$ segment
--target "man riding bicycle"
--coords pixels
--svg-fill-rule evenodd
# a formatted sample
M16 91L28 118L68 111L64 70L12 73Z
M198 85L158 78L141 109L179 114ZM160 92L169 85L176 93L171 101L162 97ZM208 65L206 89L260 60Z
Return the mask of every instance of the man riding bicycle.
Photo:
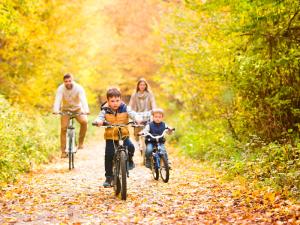
M78 149L83 149L84 145L84 140L87 129L87 116L82 114L89 114L89 109L84 89L78 84L73 80L73 76L70 74L65 74L63 77L63 84L60 85L57 90L56 95L53 111L54 114L58 114L60 112L66 112L81 113L74 118L79 122L80 126L79 138L78 145ZM61 132L60 136L61 144L61 158L67 158L67 153L65 152L66 144L66 136L67 128L70 117L67 115L61 115Z

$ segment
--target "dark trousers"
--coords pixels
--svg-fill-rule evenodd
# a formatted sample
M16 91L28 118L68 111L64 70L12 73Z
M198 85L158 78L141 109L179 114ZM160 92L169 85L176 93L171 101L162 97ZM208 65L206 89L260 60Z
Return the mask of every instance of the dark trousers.
M114 144L114 142L117 147L118 141L108 140L106 140L105 155L105 175L106 177L110 177L113 176L112 165L113 167L113 158L115 153ZM126 138L124 141L124 146L127 146L129 158L133 156L134 154L135 149L133 144L132 143L129 138Z

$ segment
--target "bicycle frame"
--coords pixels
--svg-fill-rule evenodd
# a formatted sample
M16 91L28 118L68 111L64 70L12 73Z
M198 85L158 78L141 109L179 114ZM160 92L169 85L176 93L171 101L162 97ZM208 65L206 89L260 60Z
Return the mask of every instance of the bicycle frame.
M105 125L101 127L110 128L116 128L118 132L118 140L115 145L115 140L113 143L115 151L115 153L113 159L113 185L116 197L121 191L121 198L122 200L126 200L127 196L127 177L129 177L128 163L128 150L126 146L124 146L124 141L122 136L121 129L122 127L126 127L128 125L133 122L129 122L128 124L119 124ZM92 125L98 126L97 122L93 122Z
M120 160L120 155L122 151L124 151L126 156L126 163L128 159L128 151L127 146L124 146L124 141L122 137L121 131L121 127L118 127L118 134L119 138L116 146L114 141L113 143L114 145L115 152L113 160L113 163L116 163L116 161ZM126 165L126 172L128 178L129 176L129 171L127 166L127 162ZM112 126L115 127L117 126Z
M169 128L166 128L161 135L157 136L153 136L153 135L147 132L148 133L143 133L139 135L144 136L149 136L155 140L155 143L152 144L154 145L153 148L151 161L151 168L154 179L157 180L159 179L159 173L160 173L162 180L166 183L168 182L169 178L169 171L170 169L168 161L167 154L161 151L161 147L159 141L160 138L164 137L167 130L170 130ZM161 166L161 162L162 162L164 166ZM175 129L171 129L173 132Z
M74 118L76 117L71 116L69 120L68 126L67 129L67 143L66 150L64 150L68 153L74 153L76 152L75 143L76 140L75 139L76 137L74 123ZM69 142L68 139L70 140L71 137L72 143Z
M69 170L73 169L74 167L74 155L76 152L76 134L74 124L74 118L77 116L81 115L85 115L84 113L80 113L67 111L65 112L60 112L59 114L63 116L68 116L69 118L67 130L66 135L66 146L65 151L68 155L69 161Z
M160 169L160 159L162 155L163 155L165 154L161 152L161 148L158 142L157 141L154 145L153 149L152 156L154 159L155 163L155 167L158 169Z

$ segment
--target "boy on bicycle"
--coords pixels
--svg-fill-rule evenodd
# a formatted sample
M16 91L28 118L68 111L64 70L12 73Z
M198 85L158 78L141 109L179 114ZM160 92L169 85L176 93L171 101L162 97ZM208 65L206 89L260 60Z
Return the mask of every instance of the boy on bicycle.
M166 128L171 132L171 128L167 126L167 124L163 122L164 115L164 111L159 108L157 108L152 110L153 121L146 125L146 127L139 133L141 134L145 133L149 133L153 135L153 136L157 136L162 135L162 134ZM146 153L145 151L146 161L145 166L150 169L150 158L152 154L154 145L155 142L156 144L156 140L149 136L146 136L145 140L146 146ZM164 145L165 141L165 138L160 138L159 140L159 144L161 148L162 153L164 153L168 159L168 156Z
M129 117L134 120L137 114L129 108L126 104L122 102L121 97L121 92L116 88L110 88L107 92L106 96L107 98L107 103L102 106L99 114L95 121L98 126L102 126L104 122L111 124L127 124L129 121ZM113 159L115 151L114 147L117 143L119 138L118 130L115 128L105 128L104 139L106 140L105 155L105 175L106 179L102 186L106 187L110 187L113 179L113 173L112 169L113 165ZM129 138L129 131L127 127L121 127L121 133L124 140L124 145L127 146L129 159L128 158L129 165L128 169L130 170L136 167L132 159L134 154L135 149L132 143Z

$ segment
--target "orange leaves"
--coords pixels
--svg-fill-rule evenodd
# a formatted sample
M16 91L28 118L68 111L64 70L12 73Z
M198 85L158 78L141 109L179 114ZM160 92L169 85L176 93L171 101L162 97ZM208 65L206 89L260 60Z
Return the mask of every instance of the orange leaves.
M270 190L260 190L245 186L246 182L232 183L221 181L219 175L210 170L208 166L196 161L181 158L171 153L169 157L172 161L171 177L169 183L153 180L150 170L141 166L137 166L130 174L128 181L128 201L122 201L114 196L112 188L103 188L101 185L104 179L103 163L104 147L102 143L100 146L90 145L87 150L78 154L76 160L77 170L68 173L66 162L63 160L47 166L44 170L25 176L17 185L8 187L0 193L0 205L1 209L0 224L31 222L35 224L92 224L299 224L299 218L300 206L291 200L284 199L277 193ZM140 156L135 156L135 163L139 165Z

